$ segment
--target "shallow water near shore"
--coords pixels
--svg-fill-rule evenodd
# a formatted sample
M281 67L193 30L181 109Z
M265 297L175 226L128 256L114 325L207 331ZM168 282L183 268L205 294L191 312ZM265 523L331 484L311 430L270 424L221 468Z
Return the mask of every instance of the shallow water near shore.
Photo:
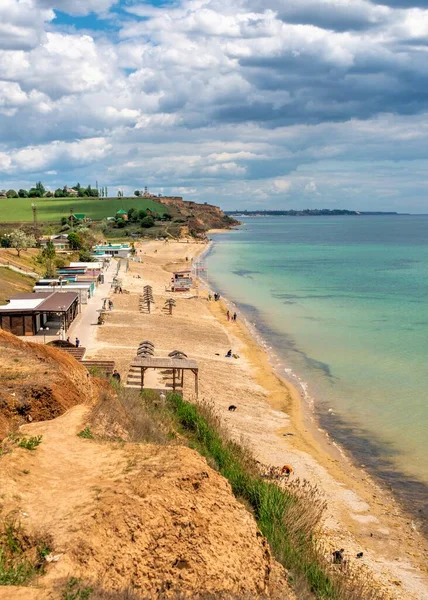
M236 303L242 312L256 327L283 365L283 374L297 382L306 401L312 405L323 427L361 463L365 464L398 494L422 518L428 490L428 370L426 358L428 354L428 217L379 217L367 217L249 218L240 229L214 237L215 242L205 260L209 285Z

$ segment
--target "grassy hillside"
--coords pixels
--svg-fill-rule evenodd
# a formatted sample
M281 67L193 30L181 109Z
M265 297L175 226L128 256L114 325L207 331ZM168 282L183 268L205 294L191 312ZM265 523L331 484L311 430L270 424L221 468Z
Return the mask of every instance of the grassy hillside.
M41 199L27 198L1 198L0 203L0 222L32 222L33 218L31 206L33 202L37 204L37 213L38 221L57 221L64 217L69 216L71 208L74 213L82 213L93 220L102 220L103 218L115 216L116 212L121 209L127 210L131 208L142 209L149 209L160 214L166 213L168 208L150 199L132 198L59 198L45 198Z
M6 304L7 299L18 293L27 292L31 292L33 288L35 281L33 278L22 275L8 268L1 267L0 270L0 305Z
M0 248L0 265L13 266L25 271L43 274L44 268L42 265L38 264L34 260L39 253L39 250L35 248L31 248L21 251L21 255L19 258L15 249Z

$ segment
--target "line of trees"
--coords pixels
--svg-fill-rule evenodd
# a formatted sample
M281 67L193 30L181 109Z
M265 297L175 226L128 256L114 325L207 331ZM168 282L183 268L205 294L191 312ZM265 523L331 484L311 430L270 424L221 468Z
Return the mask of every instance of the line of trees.
M107 197L108 191L106 187L101 188L101 192L96 188L92 188L90 184L86 187L82 186L78 183L71 188L65 186L62 188L58 188L53 192L46 189L40 180L36 185L28 190L24 189L19 189L18 191L11 189L6 192L6 196L9 198L40 198L44 197L49 198L60 198L77 196L80 197Z

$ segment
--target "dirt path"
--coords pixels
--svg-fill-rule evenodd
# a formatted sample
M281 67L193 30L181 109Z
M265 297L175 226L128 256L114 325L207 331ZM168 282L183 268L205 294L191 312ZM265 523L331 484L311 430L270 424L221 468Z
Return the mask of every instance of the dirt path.
M98 285L92 298L89 299L87 305L84 306L82 311L72 324L67 333L73 343L76 337L79 338L81 346L86 348L87 352L85 358L89 357L89 351L95 338L99 313L98 311L102 308L103 303L103 299L109 296L111 292L111 286L117 267L117 262L113 259L108 268L104 273L104 283Z
M190 593L203 592L241 594L256 598L268 593L274 598L290 599L285 572L272 558L266 541L262 537L252 516L234 497L226 480L212 470L196 452L184 446L157 446L99 442L76 435L85 426L88 408L76 406L57 419L21 427L22 434L43 436L41 444L33 452L18 448L1 458L0 487L2 494L1 514L14 513L27 531L48 533L52 538L53 552L60 560L50 565L45 576L37 582L38 589L0 587L0 600L60 600L65 582L72 576L99 585L105 590L124 593L129 588L140 590L148 596L163 589Z

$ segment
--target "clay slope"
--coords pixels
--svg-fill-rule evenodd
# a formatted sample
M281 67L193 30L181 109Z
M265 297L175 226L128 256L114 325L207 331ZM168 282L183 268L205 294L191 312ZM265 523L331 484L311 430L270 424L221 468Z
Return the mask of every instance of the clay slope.
M24 342L11 335L0 332L1 380L1 421L3 435L23 421L33 420L19 427L19 436L38 437L40 444L33 450L22 448L13 440L7 441L4 454L0 454L0 525L12 516L30 536L36 538L40 532L51 541L49 550L59 561L46 564L46 574L30 582L30 587L0 587L0 600L59 600L65 598L65 587L72 576L95 588L90 600L111 600L188 597L223 598L290 598L285 571L272 557L266 541L260 533L253 517L235 498L227 481L211 468L198 453L184 446L99 441L77 436L94 419L87 404L98 396L117 410L115 398L90 380L86 370L67 354L53 348Z
M17 509L27 530L43 530L52 536L54 553L62 554L60 560L49 566L47 574L38 581L38 590L29 591L28 598L60 599L64 584L70 576L81 578L107 592L120 593L129 588L140 598L174 598L177 591L193 599L200 593L211 593L217 598L290 598L284 571L273 559L266 541L261 535L252 516L234 497L226 480L210 468L201 456L187 447L105 443L84 439L76 435L87 423L87 407L78 406L55 420L23 426L20 431L28 435L43 435L43 441L33 453L19 448L0 458L0 488L8 491L3 495L0 518ZM24 597L22 588L0 588L0 599L15 600Z
M11 334L0 330L0 441L9 433L25 422L45 420L57 417L72 406L93 400L93 387L87 370L68 354L51 347L23 341Z

